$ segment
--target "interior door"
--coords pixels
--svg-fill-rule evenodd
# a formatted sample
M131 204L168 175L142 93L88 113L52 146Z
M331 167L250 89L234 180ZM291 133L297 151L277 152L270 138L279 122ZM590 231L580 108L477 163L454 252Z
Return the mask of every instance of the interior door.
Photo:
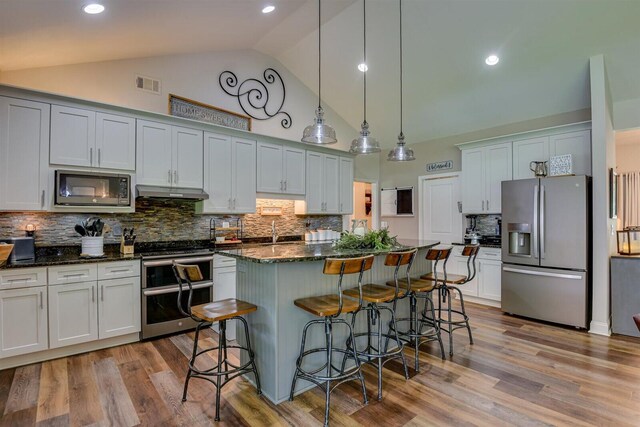
M458 206L460 199L460 185L458 176L451 176L442 178L424 179L422 187L422 204L421 208L422 216L422 239L437 240L445 244L450 244L453 242L462 242L462 215L459 211Z
M233 183L233 212L238 213L256 213L256 142L251 140L234 138L233 142L234 148L233 171L234 176Z
M204 206L203 210L207 213L223 213L230 212L233 198L232 193L233 166L232 159L232 141L230 136L211 133L205 133L205 144L204 149L205 159L204 182L204 189L209 195L209 199L203 201Z
M194 188L199 189L203 188L203 132L193 129L178 127L174 126L172 132L174 148L173 165L174 175L173 186L181 188Z

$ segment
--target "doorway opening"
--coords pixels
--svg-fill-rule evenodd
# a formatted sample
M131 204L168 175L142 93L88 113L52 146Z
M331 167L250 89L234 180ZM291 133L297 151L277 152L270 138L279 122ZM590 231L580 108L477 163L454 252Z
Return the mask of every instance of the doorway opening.
M374 182L354 181L353 188L353 214L343 216L343 230L351 232L352 220L365 220L367 225L367 231L379 229L378 194L378 184Z

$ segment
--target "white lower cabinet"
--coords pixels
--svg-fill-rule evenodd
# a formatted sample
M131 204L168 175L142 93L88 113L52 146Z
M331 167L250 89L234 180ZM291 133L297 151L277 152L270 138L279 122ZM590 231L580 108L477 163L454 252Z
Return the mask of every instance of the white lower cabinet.
M47 310L47 286L38 286L20 289L0 290L0 358L15 356L48 349Z
M501 301L501 268L502 264L500 260L496 260L480 259L478 263L479 270L478 275L479 280L478 295L479 297L496 301Z
M54 286L49 287L49 330L50 348L55 348L82 343L98 339L97 281Z
M476 276L469 282L459 286L463 295L467 296L480 298L478 302L484 300L501 301L501 253L500 249L494 248L481 248L475 262L476 264ZM447 263L447 273L468 276L468 271L467 262L469 258L461 256L462 246L454 246L452 253ZM438 274L442 274L442 265L440 262L436 270Z
M219 267L213 268L213 280L214 284L213 289L213 301L217 301L236 297L236 267L234 262L232 266ZM226 333L228 342L236 339L236 327L237 321L228 322ZM213 329L219 332L218 324L214 324Z
M140 277L130 277L126 278L98 281L99 296L98 307L98 335L99 339L103 339L138 332L141 330L140 298Z

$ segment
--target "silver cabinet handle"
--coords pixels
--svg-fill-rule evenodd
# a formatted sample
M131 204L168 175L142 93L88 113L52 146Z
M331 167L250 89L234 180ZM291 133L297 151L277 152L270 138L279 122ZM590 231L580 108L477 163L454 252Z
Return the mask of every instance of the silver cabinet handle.
M44 208L45 204L45 190L42 190L41 197L41 207Z
M177 184L178 182L178 174L177 170L174 170L174 183Z
M93 165L93 148L90 148L90 165Z
M343 203L341 203L340 206L340 211L343 212Z
M478 263L478 272L480 273L482 270L482 263L480 260Z
M287 182L285 179L284 184L284 191L288 190L287 189Z
M95 302L95 289L92 285L91 291L92 297L92 302Z
M584 277L580 275L567 274L546 272L542 271L524 270L506 267L503 267L503 271L508 272L527 275L549 277L566 279L575 280L580 280Z
M489 205L489 201L487 198L486 204L487 208L487 212L488 211L490 210Z
M101 301L104 301L104 285L102 285L101 288Z
M232 200L230 197L228 200L228 208L231 209L232 209Z
M486 201L482 200L482 211L486 210L485 209L484 206L485 202Z
M40 309L43 309L43 293L44 292L40 291Z
M283 191L284 189L283 181L281 179L280 184L280 190Z
M168 170L168 183L171 183L172 179L172 175L171 170Z
M99 147L98 152L98 166L102 165L101 164L101 150Z
M234 197L233 202L233 209L237 208L236 207L236 200Z

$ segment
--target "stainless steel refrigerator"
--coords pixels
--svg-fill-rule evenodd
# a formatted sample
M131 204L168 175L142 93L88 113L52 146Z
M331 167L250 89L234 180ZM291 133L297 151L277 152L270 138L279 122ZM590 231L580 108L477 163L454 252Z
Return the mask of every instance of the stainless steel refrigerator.
M504 312L547 321L584 328L588 326L590 315L590 236L591 178L586 176L566 176L507 181L502 182L502 286L501 307Z

